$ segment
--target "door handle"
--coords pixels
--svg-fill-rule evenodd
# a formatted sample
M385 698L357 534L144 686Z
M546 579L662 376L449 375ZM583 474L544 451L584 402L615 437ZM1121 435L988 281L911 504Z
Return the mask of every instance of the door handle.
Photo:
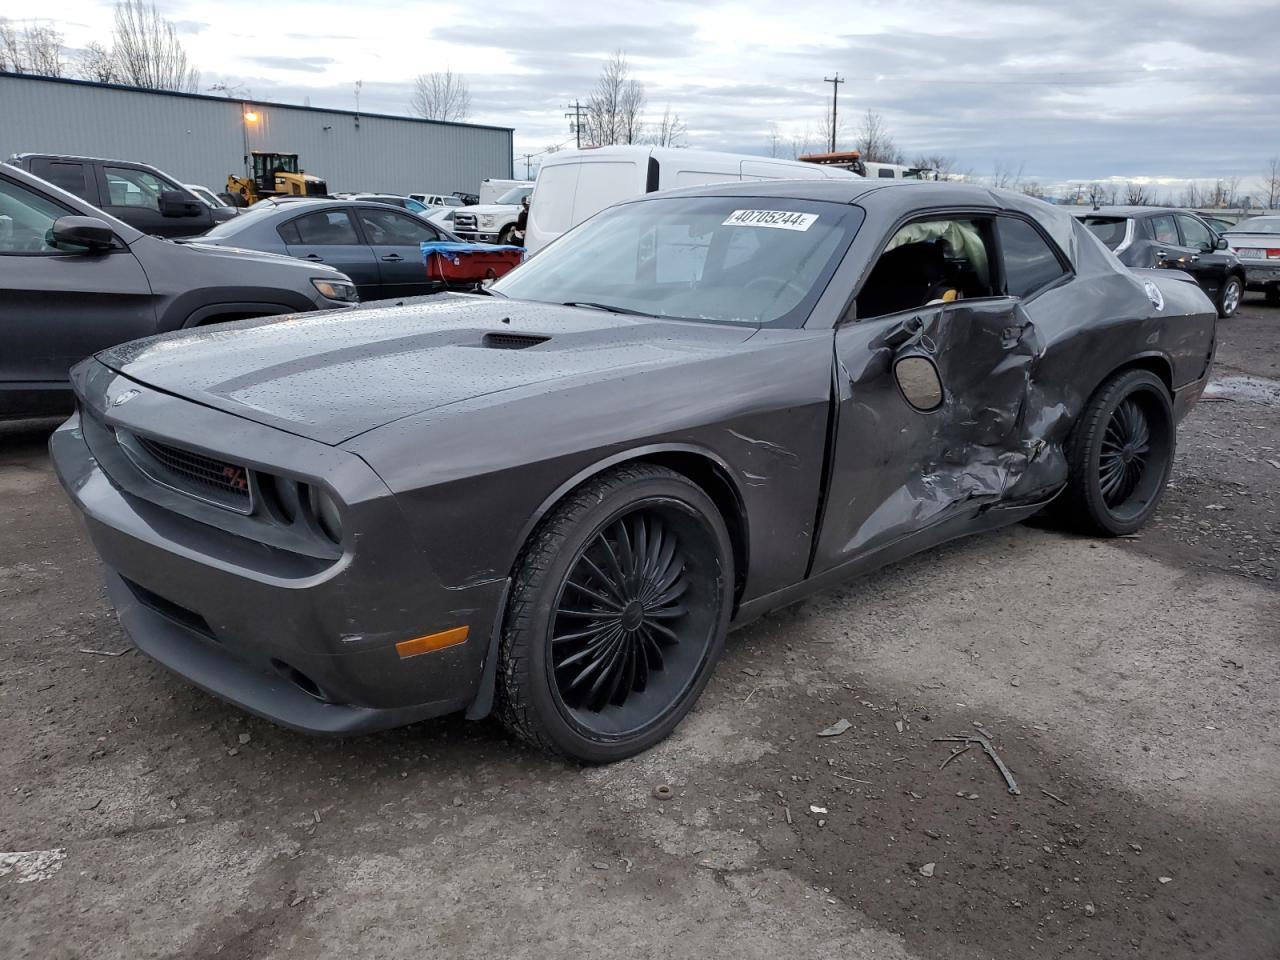
M397 254L392 253L381 257L382 262L387 262L396 263L403 262L404 258Z
M311 253L306 255L304 259L314 262L323 262L323 257L319 256L319 254Z

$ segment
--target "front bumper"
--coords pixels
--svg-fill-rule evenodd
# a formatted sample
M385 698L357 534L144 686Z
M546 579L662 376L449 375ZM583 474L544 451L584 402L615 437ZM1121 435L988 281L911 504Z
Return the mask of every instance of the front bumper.
M499 234L495 232L479 231L481 230L472 231L454 230L455 234L461 239L467 241L487 243L497 243L499 238Z
M369 467L350 454L151 391L129 380L109 375L141 393L116 411L91 413L137 431L174 436L173 423L183 422L182 437L218 437L222 446L244 451L269 450L277 462L326 478L344 502L344 546L338 559L306 556L244 536L252 517L237 517L229 529L220 529L215 508L193 502L188 513L181 494L147 488L103 447L95 420L92 451L79 413L54 433L49 444L55 468L106 567L110 596L125 631L141 651L203 689L267 719L307 733L342 734L388 728L463 709L475 700L505 582L501 579L448 587L438 582L423 551L409 541L397 503ZM402 660L396 642L460 625L471 629L466 643Z

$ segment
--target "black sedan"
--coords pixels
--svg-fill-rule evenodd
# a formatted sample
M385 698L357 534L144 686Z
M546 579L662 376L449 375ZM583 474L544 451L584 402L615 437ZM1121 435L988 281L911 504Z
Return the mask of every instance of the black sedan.
M424 294L435 292L440 286L428 279L418 244L425 241L458 241L458 237L416 215L379 202L369 201L300 198L289 202L268 201L255 205L237 217L209 231L194 242L277 253L336 267L356 283L360 299L366 301Z
M1246 271L1226 241L1200 216L1190 211L1144 206L1115 206L1072 212L1128 266L1143 268L1160 267L1183 270L1191 274L1213 300L1220 318L1230 318L1239 307L1246 284Z
M1177 422L1197 400L1208 378L1214 343L1214 305L1184 273L1127 270L1069 215L1016 194L956 184L846 180L719 184L641 198L598 214L478 295L456 294L360 312L242 322L222 330L148 339L100 354L73 371L80 411L51 438L53 461L103 560L120 621L141 650L208 691L280 723L309 732L369 731L464 709L474 719L495 710L518 737L581 762L614 761L656 744L686 715L709 679L730 628L817 590L953 538L1010 524L1050 508L1062 523L1103 536L1131 534L1155 512L1172 465Z

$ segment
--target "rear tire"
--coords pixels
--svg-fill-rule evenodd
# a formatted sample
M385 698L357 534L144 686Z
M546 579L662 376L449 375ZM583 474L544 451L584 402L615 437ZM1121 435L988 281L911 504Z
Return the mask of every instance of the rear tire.
M1243 296L1244 288L1243 280L1236 276L1229 276L1224 282L1219 292L1216 304L1219 318L1227 319L1234 315L1239 306Z
M1159 504L1172 467L1176 442L1176 430L1168 388L1150 371L1135 369L1114 374L1093 394L1069 437L1066 450L1069 469L1068 485L1059 498L1056 514L1078 531L1104 536L1120 536L1133 533L1147 523Z
M712 500L688 478L654 464L624 466L586 483L553 510L536 531L518 559L505 615L499 650L496 713L512 734L548 752L588 764L610 763L646 750L669 735L697 701L723 649L732 604L733 554L726 526Z

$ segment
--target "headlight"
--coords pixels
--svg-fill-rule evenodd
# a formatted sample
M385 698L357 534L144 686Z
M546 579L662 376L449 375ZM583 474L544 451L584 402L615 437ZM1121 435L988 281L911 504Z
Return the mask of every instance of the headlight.
M311 281L316 290L323 296L328 299L341 302L358 302L358 295L355 285L347 281L315 278Z

